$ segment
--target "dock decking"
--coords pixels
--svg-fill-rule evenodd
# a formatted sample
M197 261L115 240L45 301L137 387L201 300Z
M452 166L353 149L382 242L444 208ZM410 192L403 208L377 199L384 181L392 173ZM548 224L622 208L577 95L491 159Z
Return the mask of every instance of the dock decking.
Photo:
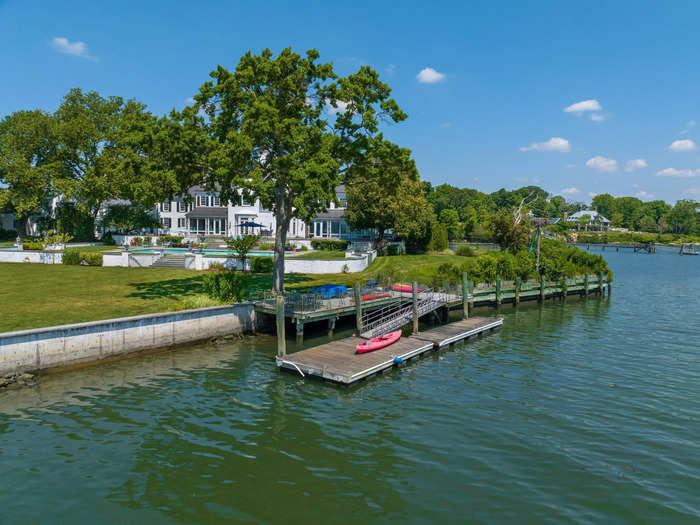
M405 337L388 347L372 352L359 355L355 353L355 345L366 340L359 337L352 337L327 343L319 346L277 358L277 364L281 369L345 385L349 385L430 351L437 350L454 343L500 327L504 321L500 318L474 317L446 325Z

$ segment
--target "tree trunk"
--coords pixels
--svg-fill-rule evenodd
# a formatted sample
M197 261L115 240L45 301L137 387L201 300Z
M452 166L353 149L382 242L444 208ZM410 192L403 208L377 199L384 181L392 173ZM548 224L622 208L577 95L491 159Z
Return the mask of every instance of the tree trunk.
M291 217L291 213L290 204L287 202L284 188L276 188L276 202L275 217L276 221L275 244L273 264L273 290L280 293L284 292L284 259L287 234Z

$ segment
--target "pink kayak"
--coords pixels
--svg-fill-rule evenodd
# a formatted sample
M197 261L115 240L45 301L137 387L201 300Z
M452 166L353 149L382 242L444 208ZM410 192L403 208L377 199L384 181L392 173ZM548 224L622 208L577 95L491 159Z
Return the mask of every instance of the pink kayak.
M363 342L356 346L356 353L361 354L377 350L390 345L400 339L402 333L400 329Z
M409 293L413 291L412 286L406 285L396 285L391 288L395 291ZM418 293L419 292L423 291L421 289L417 289Z

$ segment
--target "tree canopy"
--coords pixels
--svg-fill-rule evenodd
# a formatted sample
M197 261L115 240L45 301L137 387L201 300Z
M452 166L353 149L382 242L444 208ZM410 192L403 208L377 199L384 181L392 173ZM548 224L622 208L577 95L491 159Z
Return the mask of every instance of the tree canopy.
M375 150L386 144L379 130L381 121L400 122L407 117L390 96L390 86L380 81L377 72L366 65L347 77L337 77L331 64L319 62L319 53L312 49L302 56L287 48L275 56L268 48L258 55L247 52L232 72L220 65L210 73L211 80L203 84L194 98L194 105L180 112L173 112L169 123L161 123L162 132L176 139L169 159L178 164L180 184L183 189L199 184L219 191L222 201L259 200L264 207L273 211L276 221L273 289L282 291L284 283L284 248L289 225L293 216L308 221L335 201L335 187L344 180L350 170L373 159Z

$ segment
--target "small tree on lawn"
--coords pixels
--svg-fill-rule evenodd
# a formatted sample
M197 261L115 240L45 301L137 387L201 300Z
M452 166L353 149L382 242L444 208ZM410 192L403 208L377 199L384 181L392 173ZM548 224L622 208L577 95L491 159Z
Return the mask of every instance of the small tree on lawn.
M229 249L232 250L241 259L243 271L246 271L246 261L247 255L252 249L258 241L259 237L255 235L246 235L226 240Z

